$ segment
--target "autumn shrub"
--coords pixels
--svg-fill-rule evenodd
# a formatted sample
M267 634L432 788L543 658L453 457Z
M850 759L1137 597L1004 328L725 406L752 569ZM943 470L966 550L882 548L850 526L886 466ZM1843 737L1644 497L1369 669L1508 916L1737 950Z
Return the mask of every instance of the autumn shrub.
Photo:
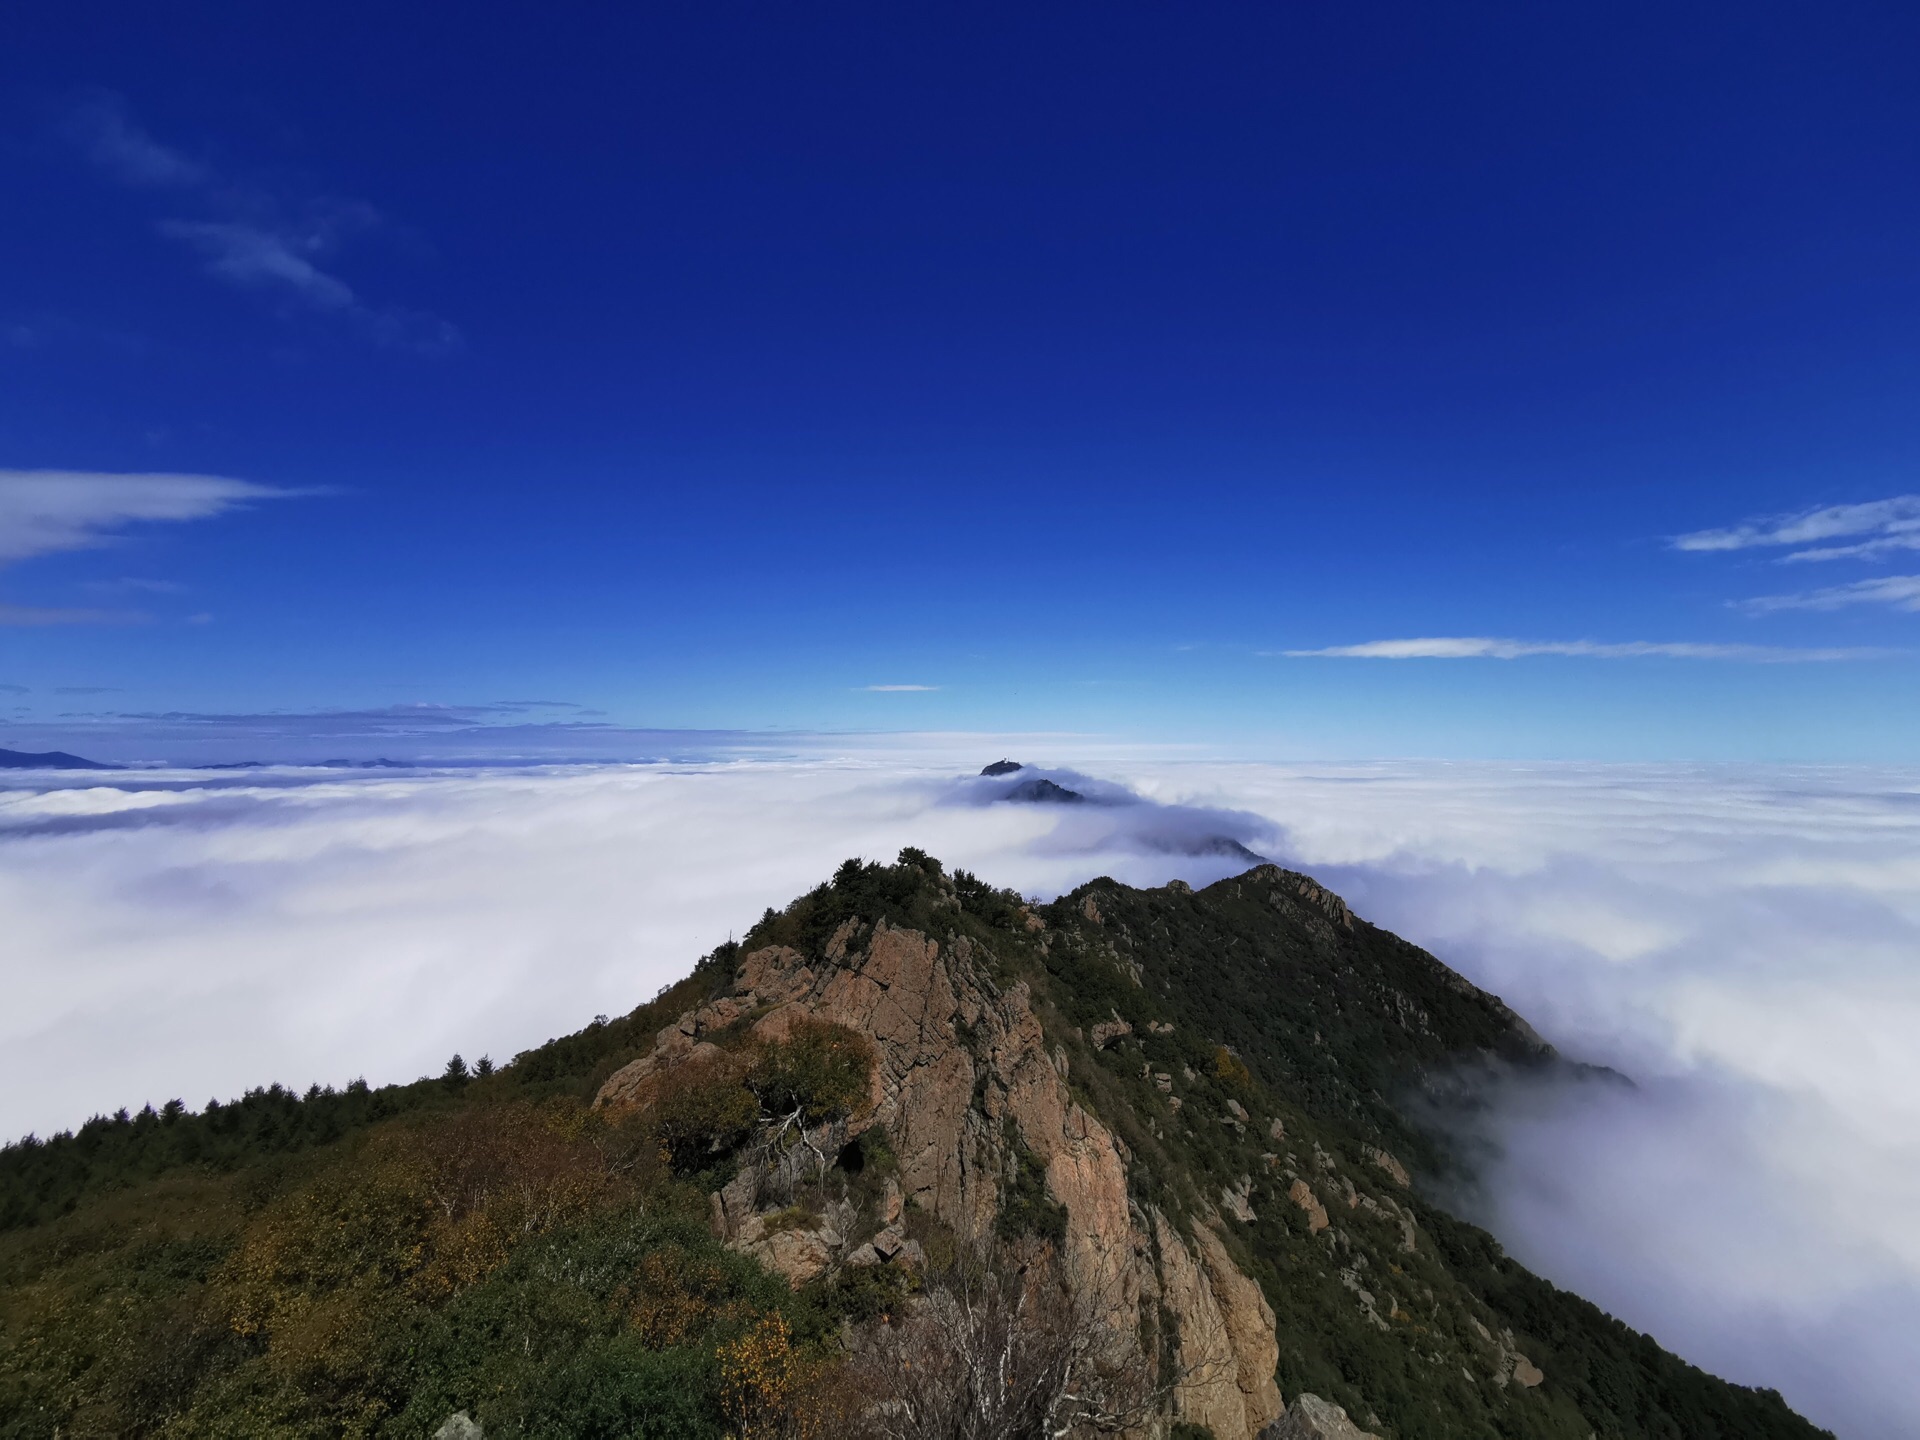
M747 1139L761 1113L754 1095L744 1084L746 1065L741 1057L723 1054L688 1061L653 1078L642 1100L659 1147L676 1174L688 1174L702 1169Z
M718 1350L721 1401L731 1440L822 1440L844 1418L837 1400L845 1397L839 1385L841 1365L794 1343L788 1320L778 1312L762 1316L755 1325Z
M873 1046L858 1032L831 1022L805 1019L794 1022L784 1037L760 1044L745 1081L764 1110L774 1116L796 1115L808 1127L848 1116L867 1098L875 1057Z
M1246 1092L1251 1090L1253 1082L1251 1072L1244 1062L1231 1049L1221 1045L1214 1052L1211 1068L1215 1078L1231 1089Z

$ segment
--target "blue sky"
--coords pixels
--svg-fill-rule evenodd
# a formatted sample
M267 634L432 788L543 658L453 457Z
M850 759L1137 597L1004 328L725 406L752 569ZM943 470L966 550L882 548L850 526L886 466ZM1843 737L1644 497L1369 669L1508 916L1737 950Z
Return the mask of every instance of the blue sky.
M125 5L13 14L0 47L0 184L0 687L0 743L146 755L186 728L258 750L257 715L327 740L350 727L333 712L545 728L584 755L621 753L623 728L1080 731L1277 754L1915 760L1920 668L1918 390L1920 15L1907 6L968 7L465 8L328 7L324 14ZM1419 654L1290 655L1417 639Z

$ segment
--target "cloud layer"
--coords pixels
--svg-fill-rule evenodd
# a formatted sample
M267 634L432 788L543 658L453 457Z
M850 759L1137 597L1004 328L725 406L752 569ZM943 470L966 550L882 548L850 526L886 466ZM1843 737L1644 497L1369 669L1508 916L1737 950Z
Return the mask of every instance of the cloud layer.
M1087 804L1006 804L1009 786L963 777L1004 747L977 752L497 771L153 773L13 778L0 793L0 979L12 1002L0 1016L0 1130L47 1130L126 1103L224 1096L255 1083L401 1079L435 1071L450 1052L507 1054L644 999L709 947L823 877L845 855L887 856L909 843L1029 893L1051 893L1103 872L1137 883L1213 880L1246 862L1209 844L1223 836L1315 872L1372 919L1419 941L1509 1001L1566 1051L1632 1073L1635 1090L1497 1091L1484 1215L1518 1257L1696 1360L1741 1380L1780 1386L1797 1406L1856 1440L1920 1433L1920 1382L1902 1353L1920 1320L1920 965L1920 774L1817 769L1441 765L1326 768L1107 759L1105 785L1061 770L1038 772L1087 795Z

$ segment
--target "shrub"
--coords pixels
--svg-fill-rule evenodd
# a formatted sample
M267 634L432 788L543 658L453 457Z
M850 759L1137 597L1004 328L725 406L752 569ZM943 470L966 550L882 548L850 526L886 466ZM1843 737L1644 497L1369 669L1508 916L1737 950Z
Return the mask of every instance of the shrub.
M857 1032L840 1025L814 1020L799 1020L783 1038L760 1045L746 1080L762 1108L773 1116L787 1116L797 1113L807 1126L847 1117L866 1099L875 1058L871 1044Z
M759 1116L759 1103L742 1082L744 1065L731 1055L686 1062L660 1076L652 1088L651 1123L661 1149L674 1172L685 1175L701 1170L748 1138Z

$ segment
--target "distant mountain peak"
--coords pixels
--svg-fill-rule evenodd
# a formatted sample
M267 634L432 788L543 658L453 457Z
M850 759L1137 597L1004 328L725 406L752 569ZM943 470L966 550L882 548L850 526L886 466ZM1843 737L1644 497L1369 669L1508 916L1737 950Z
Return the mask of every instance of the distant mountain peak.
M984 777L997 777L1017 772L1024 768L1022 764L1008 759L1003 759L986 765L979 774Z
M57 751L33 753L0 748L0 768L15 769L110 770L117 770L124 767L108 763L90 760L67 752Z

